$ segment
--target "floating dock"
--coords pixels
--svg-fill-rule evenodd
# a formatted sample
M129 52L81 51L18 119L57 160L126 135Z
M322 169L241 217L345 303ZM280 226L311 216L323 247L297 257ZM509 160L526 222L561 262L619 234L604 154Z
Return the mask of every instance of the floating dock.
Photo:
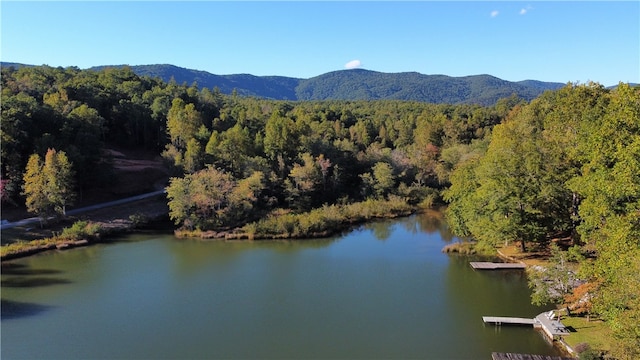
M522 263L506 263L484 262L469 262L472 268L480 270L486 270L509 269L525 269L526 265Z

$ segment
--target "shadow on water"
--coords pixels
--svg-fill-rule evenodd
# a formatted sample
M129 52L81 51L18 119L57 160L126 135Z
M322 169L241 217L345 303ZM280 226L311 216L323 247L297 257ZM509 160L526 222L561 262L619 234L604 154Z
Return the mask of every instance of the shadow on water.
M61 273L63 271L51 269L32 269L25 265L21 264L10 263L6 264L2 263L2 275L25 275L23 276L31 275L52 275Z
M3 287L16 288L28 288L66 284L72 283L69 280L58 277L49 277L46 275L54 275L61 274L63 271L52 269L34 269L22 264L9 263L7 264L2 264L2 275L1 286Z
M16 277L14 278L4 279L0 282L2 287L23 288L29 288L47 286L66 284L72 283L71 281L64 279L59 278L39 277Z
M45 311L49 310L51 306L36 304L32 303L20 302L9 300L1 299L1 313L0 320L6 320L15 319L24 317L37 315Z

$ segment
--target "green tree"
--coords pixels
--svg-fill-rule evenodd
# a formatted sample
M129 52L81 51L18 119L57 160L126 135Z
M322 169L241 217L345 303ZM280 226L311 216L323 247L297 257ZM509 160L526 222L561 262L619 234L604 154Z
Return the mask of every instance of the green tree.
M635 359L640 357L640 297L637 292L640 287L640 212L640 90L620 83L618 88L609 95L610 99L603 118L586 118L584 135L579 139L578 148L584 160L580 175L569 181L569 187L583 198L578 208L581 221L578 230L584 242L596 248L598 254L594 261L585 264L591 281L600 285L594 297L594 309L607 320L619 342L614 355L622 359Z
M392 190L395 185L395 177L392 166L385 162L377 162L372 168L372 176L374 181L373 188L377 196L381 198L385 197Z
M229 195L229 202L231 209L230 218L240 222L244 219L250 217L255 205L259 202L260 197L266 186L263 172L255 171L247 178L239 180Z
M249 157L253 155L253 142L250 137L248 129L242 127L237 123L235 125L221 134L221 140L218 142L216 154L218 159L233 175L240 176L243 171L243 166L247 159Z
M480 185L476 174L476 170L480 162L480 154L460 162L457 167L452 173L450 179L451 183L450 187L443 192L443 198L449 204L446 209L446 215L447 221L453 233L461 237L466 238L472 237L477 227L482 228L482 222L485 221L485 217L481 216L478 207L477 190Z
M105 138L105 121L95 108L88 107L85 103L70 111L61 127L59 137L52 139L59 144L63 144L63 148L69 158L73 160L74 165L77 170L76 175L77 185L81 188L91 187L101 183L105 183L104 172L98 165L102 158L103 139ZM48 147L54 145L45 143L44 145Z
M184 154L183 164L185 172L189 173L193 173L200 169L201 169L203 161L203 154L202 147L199 141L195 138L191 138L187 143L186 148Z
M293 207L299 210L304 210L309 209L314 199L314 194L318 192L319 188L322 183L322 173L319 165L310 153L305 153L300 155L301 164L295 163L289 174L289 178L285 182L285 188L288 203Z
M186 102L180 98L176 98L172 101L172 105L167 115L167 131L173 144L179 148L185 149L187 143L191 138L195 137L203 122L201 115L196 109L194 104Z
M279 111L274 111L273 113L265 125L264 148L265 153L268 159L274 162L280 157L287 163L294 159L297 146L298 138L295 129L294 122L290 119L286 117Z
M23 169L29 154L35 151L34 144L36 137L36 132L34 131L39 123L37 114L42 111L35 98L23 92L14 94L8 89L3 87L2 92L0 119L0 153L1 155L0 160L3 178L9 180L13 183L19 184L23 173ZM18 194L9 194L10 197ZM3 76L3 81L6 81Z
M578 207L580 199L579 193L568 188L567 182L579 175L582 164L585 160L585 156L590 150L581 145L586 137L593 131L600 131L591 127L597 122L604 117L609 99L605 88L597 84L591 83L584 85L576 85L570 84L555 92L547 92L534 101L538 106L538 112L545 112L543 137L544 141L545 161L549 174L555 177L555 182L557 194L563 192L569 206L564 214L556 213L557 219L562 219L564 224L557 224L558 230L569 229L574 242L579 240L576 227L579 223Z
M166 188L169 210L169 217L174 221L176 225L181 225L189 229L193 229L197 222L196 215L191 201L190 186L191 177L187 176L182 178L174 177L170 179L169 184Z
M452 200L463 200L463 204L452 204L456 215L465 217L465 226L476 239L492 244L501 241L519 241L526 252L526 241L543 241L552 230L550 227L552 223L546 219L556 213L555 208L559 195L554 192L555 178L548 176L541 138L541 119L533 105L514 114L512 118L494 128L490 144L485 155L479 161L472 177L452 175L452 191L446 196ZM477 182L473 195L465 195L465 186L454 183L458 180ZM456 195L456 191L463 192Z

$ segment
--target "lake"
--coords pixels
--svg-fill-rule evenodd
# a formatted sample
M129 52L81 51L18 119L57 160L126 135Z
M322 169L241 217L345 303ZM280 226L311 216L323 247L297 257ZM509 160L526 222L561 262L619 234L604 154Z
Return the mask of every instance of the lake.
M548 309L531 306L525 275L522 271L475 271L469 265L470 258L441 253L443 246L456 239L449 234L444 223L435 214L422 214L404 218L368 224L330 239L286 241L205 241L177 239L170 234L160 232L128 235L110 243L65 251L46 253L2 264L2 289L1 354L3 359L381 359L490 359L492 351L558 355L558 351L537 331L528 327L496 327L482 323L482 315L532 317Z

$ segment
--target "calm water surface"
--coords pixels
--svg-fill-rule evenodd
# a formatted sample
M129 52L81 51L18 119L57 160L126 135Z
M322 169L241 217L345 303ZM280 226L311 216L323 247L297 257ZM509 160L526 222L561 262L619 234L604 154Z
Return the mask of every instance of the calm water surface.
M118 242L62 252L53 252L2 264L1 359L231 359L489 359L492 351L557 355L556 350L533 328L484 326L482 315L532 317L545 310L530 305L526 280L519 271L480 272L471 269L466 258L442 254L441 249L451 238L438 220L430 215L417 215L408 218L366 225L333 239L284 242L207 242L177 239L167 234L132 235Z

